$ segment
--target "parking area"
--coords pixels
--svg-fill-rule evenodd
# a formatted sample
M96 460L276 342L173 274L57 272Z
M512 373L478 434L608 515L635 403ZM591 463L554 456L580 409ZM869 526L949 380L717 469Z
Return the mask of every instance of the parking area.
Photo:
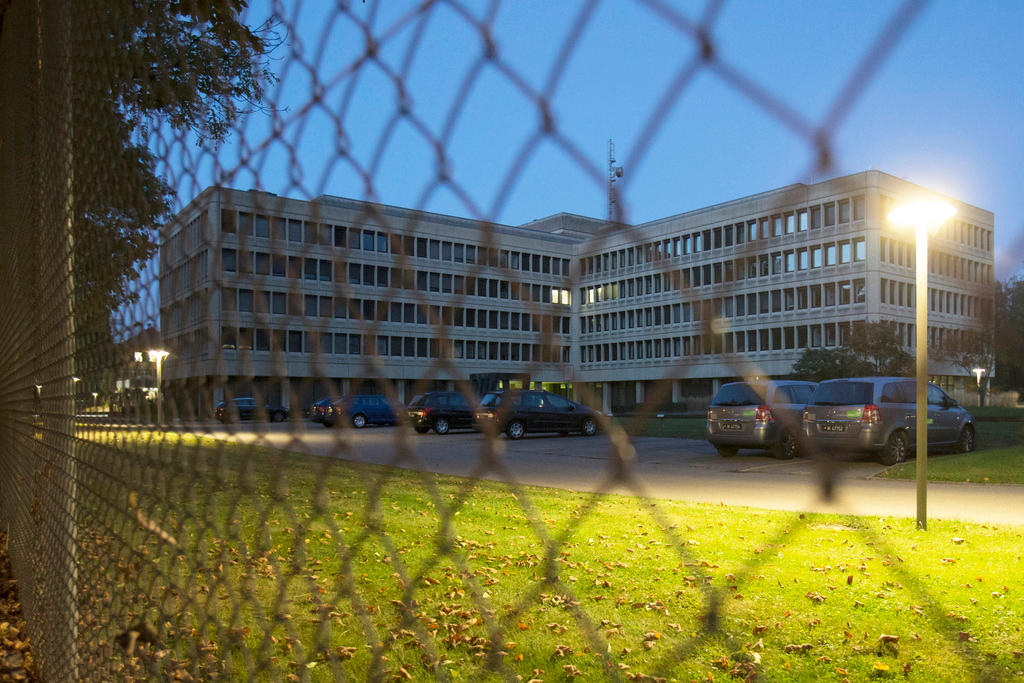
M619 452L607 435L583 436L529 435L517 442L501 437L489 446L484 435L469 430L441 436L408 432L407 448L398 448L403 439L399 427L371 427L363 429L326 429L316 423L289 423L212 429L210 436L247 443L256 442L284 449L366 463L397 466L445 474L575 490L636 495L659 498L787 510L910 517L916 514L915 484L911 481L884 480L872 477L885 468L869 456L848 456L830 470L835 496L825 501L822 483L825 474L817 463L804 458L780 461L763 452L742 450L730 459L719 456L707 442L689 439L648 437L631 437L624 454L632 463L626 469L615 466ZM1024 523L1024 487L933 483L929 485L930 516L998 523ZM616 475L623 471L630 475L625 479Z

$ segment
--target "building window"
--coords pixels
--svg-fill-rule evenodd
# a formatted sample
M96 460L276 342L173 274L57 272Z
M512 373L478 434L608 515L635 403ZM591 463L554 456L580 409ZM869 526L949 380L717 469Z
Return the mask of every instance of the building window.
M253 290L249 289L238 289L238 310L241 312L253 312Z
M848 281L842 281L838 283L839 293L839 305L847 305L851 303L851 283Z
M835 306L836 302L836 298L835 283L826 283L823 285L824 295L824 306Z
M237 272L237 250L224 248L221 253L222 257L222 267L225 272Z
M839 211L839 223L846 223L850 222L851 215L850 212L850 200L843 200L838 203Z
M224 209L221 212L221 233L230 233L232 234L237 232L236 216L234 211Z
M866 284L865 279L855 279L853 282L853 303L857 304L866 303Z

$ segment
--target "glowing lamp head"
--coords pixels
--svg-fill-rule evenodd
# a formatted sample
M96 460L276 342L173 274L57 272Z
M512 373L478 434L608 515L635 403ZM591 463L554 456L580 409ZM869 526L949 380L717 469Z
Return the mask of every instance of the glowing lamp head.
M915 227L929 231L934 231L944 223L956 213L956 208L946 202L935 200L923 200L903 204L892 209L888 215L888 219L892 224Z
M151 362L156 362L161 361L169 355L168 351L161 349L152 349L148 351L148 357Z

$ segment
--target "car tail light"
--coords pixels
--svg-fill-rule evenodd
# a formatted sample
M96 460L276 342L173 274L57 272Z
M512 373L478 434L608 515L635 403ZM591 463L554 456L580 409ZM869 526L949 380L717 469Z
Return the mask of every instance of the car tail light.
M421 417L427 417L435 408L432 406L424 406L420 411Z
M806 406L803 411L803 414L802 418L803 422L807 422L809 419L809 410Z
M761 405L756 408L754 417L756 422L772 422L775 420L771 408L765 405Z
M711 408L708 408L706 415L706 419L709 420L709 421L713 419L713 412Z
M861 419L861 423L868 424L876 424L881 422L880 409L875 404L869 404L864 407Z

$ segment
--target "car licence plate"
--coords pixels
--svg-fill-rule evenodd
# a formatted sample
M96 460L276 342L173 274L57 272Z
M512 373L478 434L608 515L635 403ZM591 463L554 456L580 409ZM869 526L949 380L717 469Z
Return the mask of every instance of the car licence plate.
M721 429L724 431L738 431L742 430L742 423L736 422L726 422L721 424Z
M827 423L822 425L821 430L827 432L844 432L847 425L836 423Z

